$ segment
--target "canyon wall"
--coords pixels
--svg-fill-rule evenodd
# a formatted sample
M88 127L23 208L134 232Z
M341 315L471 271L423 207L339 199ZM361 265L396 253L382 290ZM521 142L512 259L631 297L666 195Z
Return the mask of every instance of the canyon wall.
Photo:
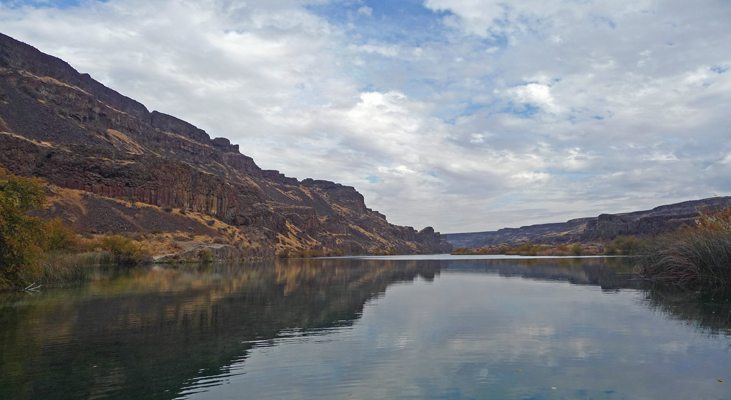
M255 238L258 246L274 251L315 249L338 251L345 254L370 254L376 252L417 253L449 252L451 247L444 237L429 227L420 231L388 223L384 216L366 207L363 196L352 187L322 180L289 178L275 170L263 170L226 138L211 138L206 132L178 118L155 111L150 112L141 104L106 87L86 74L81 74L60 59L44 54L29 46L0 33L0 164L10 172L21 175L42 177L55 186L113 199L147 204L165 209L178 209L184 214L191 211L213 217Z

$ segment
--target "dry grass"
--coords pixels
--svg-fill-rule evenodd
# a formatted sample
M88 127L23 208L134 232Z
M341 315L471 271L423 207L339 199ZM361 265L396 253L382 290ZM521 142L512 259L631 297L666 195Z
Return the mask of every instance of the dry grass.
M109 252L103 251L72 254L64 254L58 253L49 255L43 266L43 270L39 278L39 282L46 284L58 283L79 282L88 281L103 267L114 263L114 256Z

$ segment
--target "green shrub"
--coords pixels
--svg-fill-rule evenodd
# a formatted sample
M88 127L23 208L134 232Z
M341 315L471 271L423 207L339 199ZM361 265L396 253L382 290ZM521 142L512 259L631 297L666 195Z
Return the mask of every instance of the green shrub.
M623 255L630 255L635 254L642 244L641 240L634 236L619 236L614 239L612 243L615 247L618 252Z
M204 263L210 263L212 262L214 258L212 253L211 250L206 248L201 250L198 255L199 260Z
M323 257L324 255L322 251L315 249L310 249L306 254L308 258L312 258Z
M99 246L103 249L108 251L112 254L115 264L125 265L136 264L138 263L148 256L148 254L141 244L138 244L132 240L119 235L104 236L99 242Z
M26 215L29 211L42 207L45 196L44 182L38 178L26 178L13 175L0 168L0 289L26 286L36 280L41 271L42 249L45 242L44 228L45 224L41 219Z
M63 224L63 222L59 217L46 222L46 239L44 245L44 250L51 252L75 252L79 250L80 244L75 231L71 228Z
M580 256L582 255L584 251L584 247L579 244L573 244L575 245L571 246L571 253L576 256Z

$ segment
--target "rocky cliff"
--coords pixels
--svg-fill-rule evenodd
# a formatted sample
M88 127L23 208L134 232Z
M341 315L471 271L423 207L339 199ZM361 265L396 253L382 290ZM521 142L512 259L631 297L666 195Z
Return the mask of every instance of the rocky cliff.
M455 247L479 248L484 246L504 244L514 244L527 242L538 244L582 243L608 241L620 236L632 235L642 237L652 236L672 230L684 224L692 224L700 210L713 210L731 206L731 197L715 197L656 207L651 210L617 214L602 214L597 217L574 219L566 222L525 226L518 228L506 228L495 231L447 234L447 240Z
M0 164L14 174L43 177L61 193L78 192L74 201L56 201L52 208L82 231L140 231L177 230L187 224L189 229L213 235L237 230L235 247L262 255L272 255L281 250L313 250L350 254L367 254L384 251L403 253L429 253L450 251L451 247L440 234L429 227L421 231L388 223L383 215L367 208L362 195L352 187L321 180L288 178L276 171L263 170L226 138L210 138L206 132L178 118L155 111L149 112L143 105L108 88L59 59L42 53L30 46L0 34ZM208 218L206 224L217 228L207 230L194 220L171 224L175 218L189 218L190 213ZM137 210L126 216L119 206L120 200ZM142 217L142 205L159 208L159 213L146 209L148 217Z

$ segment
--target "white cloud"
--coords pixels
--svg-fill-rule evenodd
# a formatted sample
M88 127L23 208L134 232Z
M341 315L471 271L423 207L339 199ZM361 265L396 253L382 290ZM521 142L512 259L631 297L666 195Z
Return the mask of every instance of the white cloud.
M376 45L367 44L363 45L349 45L348 49L355 52L361 52L373 54L378 54L387 57L394 57L398 56L400 52L399 47L394 45L388 46L382 46Z
M357 11L357 13L363 15L368 16L372 16L373 9L367 6L361 6Z
M514 2L465 0L426 0L426 8L447 14L390 14L378 8L377 14L362 3L296 0L255 1L211 0L171 1L111 0L62 9L0 6L1 31L71 63L74 67L150 107L190 121L216 136L228 136L263 167L278 169L290 176L329 179L356 186L365 195L368 206L386 213L391 222L419 227L431 225L442 231L477 231L650 207L669 202L731 193L728 133L731 102L731 26L727 22L731 4L706 2L690 7L682 0L587 2L560 0ZM317 13L315 5L346 10L345 19Z
M541 108L550 113L558 113L561 111L561 107L557 105L551 93L550 87L546 85L531 83L532 84L523 85L509 89L505 91L507 96L520 103L529 104Z

